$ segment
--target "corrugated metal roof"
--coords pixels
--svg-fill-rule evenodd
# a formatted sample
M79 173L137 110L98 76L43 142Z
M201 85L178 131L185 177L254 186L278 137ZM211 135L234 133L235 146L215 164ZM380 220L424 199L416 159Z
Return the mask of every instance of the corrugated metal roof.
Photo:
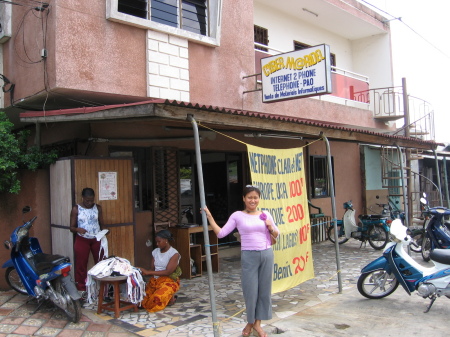
M182 108L193 109L233 115L251 117L276 121L299 124L328 129L331 129L348 132L354 132L392 139L400 139L413 141L419 144L426 144L431 146L444 145L433 141L427 141L416 138L388 134L364 129L352 128L347 126L343 126L337 123L323 122L296 117L244 110L235 109L182 101L159 99L153 99L145 101L132 103L110 105L94 107L86 107L67 109L44 111L28 111L20 114L21 119L41 117L57 116L81 114L89 114L94 112L108 110L118 108L123 108L140 105L149 104L160 104L174 106Z

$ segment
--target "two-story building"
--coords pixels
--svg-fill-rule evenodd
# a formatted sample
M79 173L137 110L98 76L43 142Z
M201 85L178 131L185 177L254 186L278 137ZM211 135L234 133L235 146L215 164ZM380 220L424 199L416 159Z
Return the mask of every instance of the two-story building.
M53 250L69 249L71 237L68 230L70 208L80 200L81 189L88 186L99 190L99 172L116 172L117 199L98 201L103 205L107 226L110 230L110 252L127 258L138 265L146 265L151 249L145 242L152 238L155 222L200 222L193 125L189 117L199 124L206 201L218 221L223 223L231 212L241 208L241 188L250 182L245 143L274 149L304 146L308 182L307 190L310 201L331 216L331 210L325 142L313 142L324 136L330 141L337 206L351 199L358 213L364 212L369 202L388 190L372 180L381 180L380 146L414 149L435 149L435 141L397 132L395 121L403 117L390 99L402 97L394 94L389 23L381 16L356 0L234 0L112 0L90 1L50 0L46 3L27 1L21 6L1 3L2 45L4 109L18 128L26 128L32 131L32 140L44 148L58 148L61 159L49 169L25 176L20 197L13 200L18 210L25 200L36 208L41 220L38 229L52 237ZM331 71L331 94L263 103L261 81L261 58L319 45L328 45ZM18 221L2 226L1 234L6 238ZM17 209L6 218L15 219ZM0 212L12 213L11 207Z

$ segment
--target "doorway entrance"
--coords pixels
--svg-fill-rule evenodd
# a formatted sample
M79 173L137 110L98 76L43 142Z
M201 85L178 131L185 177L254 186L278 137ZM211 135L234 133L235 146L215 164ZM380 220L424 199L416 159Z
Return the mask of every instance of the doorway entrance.
M218 225L221 226L225 224L230 214L237 210L241 210L243 206L241 194L243 186L244 176L243 162L241 153L207 152L202 154L202 165L206 203ZM180 190L181 200L182 222L187 223L194 223L201 224L201 216L199 212L200 206L200 199L198 189L197 173L196 166L195 153L190 151L179 151L180 175ZM230 234L229 236L220 240L223 244L236 241L236 238Z

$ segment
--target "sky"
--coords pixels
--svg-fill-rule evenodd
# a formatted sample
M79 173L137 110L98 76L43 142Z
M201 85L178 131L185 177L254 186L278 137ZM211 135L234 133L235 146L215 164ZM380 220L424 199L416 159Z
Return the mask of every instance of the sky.
M401 18L390 21L391 32L394 76L394 86L400 86L402 78L406 78L407 90L410 95L420 98L428 102L433 106L435 123L435 138L437 142L450 143L450 19L449 15L450 3L446 0L358 0L370 8L375 9L367 4L371 4L388 13L380 13L388 19Z

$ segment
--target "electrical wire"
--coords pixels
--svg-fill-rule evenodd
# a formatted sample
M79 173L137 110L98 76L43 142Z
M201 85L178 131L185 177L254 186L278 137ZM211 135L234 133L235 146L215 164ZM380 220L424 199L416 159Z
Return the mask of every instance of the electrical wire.
M39 8L43 8L46 4L48 7L48 3L41 1L32 0L28 0L21 2L17 2L22 0L11 1L1 0L0 0L0 3L15 5L26 7Z
M406 23L403 21L401 17L397 17L381 9L365 0L358 0L370 6L383 13L388 15L394 19L399 21L403 24L415 34L435 49L445 56L445 57L450 59L450 56L427 39L410 26Z

